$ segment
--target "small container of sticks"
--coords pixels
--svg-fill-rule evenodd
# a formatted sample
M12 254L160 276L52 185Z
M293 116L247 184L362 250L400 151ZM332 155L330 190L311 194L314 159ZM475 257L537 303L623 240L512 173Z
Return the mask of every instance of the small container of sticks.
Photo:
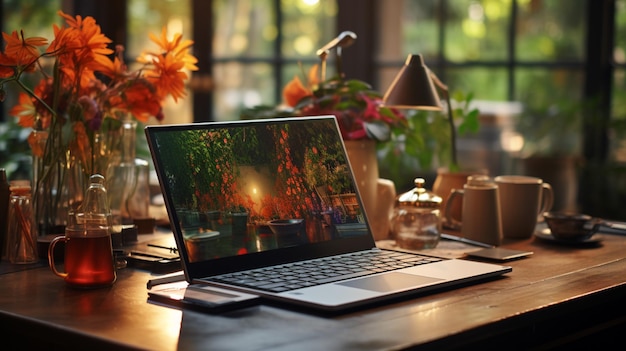
M11 193L9 203L7 238L5 252L9 261L14 264L28 264L38 262L37 244L36 231L32 230L33 216L31 197L31 189L30 184L24 184L16 182L11 184Z

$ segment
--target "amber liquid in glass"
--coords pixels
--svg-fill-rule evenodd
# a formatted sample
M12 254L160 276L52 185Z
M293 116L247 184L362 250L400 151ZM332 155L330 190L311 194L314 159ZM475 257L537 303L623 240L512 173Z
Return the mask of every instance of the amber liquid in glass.
M68 236L65 245L65 271L67 272L66 283L78 287L99 287L111 285L116 279L116 275L113 262L113 258L111 242L111 238L105 230L101 235L96 235L92 231L88 236L76 237Z

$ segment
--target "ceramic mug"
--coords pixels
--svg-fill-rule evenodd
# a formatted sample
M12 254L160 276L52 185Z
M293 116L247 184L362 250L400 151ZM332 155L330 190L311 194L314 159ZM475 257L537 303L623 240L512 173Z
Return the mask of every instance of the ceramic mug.
M467 178L467 182L462 189L452 189L445 206L454 206L457 201L461 201L462 211L462 218L455 218L452 211L446 211L446 220L456 226L461 228L462 237L473 240L496 246L500 245L503 237L500 210L500 203L498 193L498 186L488 176L471 176Z
M551 185L536 177L516 175L504 175L495 177L495 181L498 186L502 221L503 236L507 238L529 238L534 233L538 217L543 213L552 209L554 198L553 191Z
M88 228L81 225L75 225L66 227L65 235L54 238L50 244L48 250L48 258L50 267L55 274L64 279L69 286L85 288L93 288L109 286L115 282L116 278L112 248L111 236L107 227L100 228L96 227L92 227ZM54 252L54 246L60 242L65 242L64 261L64 268L65 272L60 272L55 265Z

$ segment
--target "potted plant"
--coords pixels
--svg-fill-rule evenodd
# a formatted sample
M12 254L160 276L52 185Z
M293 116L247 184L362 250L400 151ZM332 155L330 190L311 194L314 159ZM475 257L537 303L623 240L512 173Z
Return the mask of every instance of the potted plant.
M437 171L444 169L458 172L459 166L451 163L451 149L456 147L451 138L451 133L447 113L438 111L409 110L404 113L407 123L405 127L394 127L391 132L390 141L380 144L378 152L379 161L384 165L384 177L391 179L403 187L412 187L415 174L420 174L424 177L433 181ZM478 109L472 107L473 93L467 94L459 91L453 93L452 100L454 106L452 112L456 130L459 135L477 132L479 128Z

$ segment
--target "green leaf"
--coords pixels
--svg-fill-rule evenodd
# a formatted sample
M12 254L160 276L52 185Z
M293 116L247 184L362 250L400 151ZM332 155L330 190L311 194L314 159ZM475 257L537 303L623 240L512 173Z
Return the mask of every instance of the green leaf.
M475 133L479 130L480 124L478 119L479 113L478 109L474 109L466 114L462 122L458 127L458 132L461 136L467 133Z
M374 139L380 141L385 141L390 139L391 131L388 125L383 122L379 121L374 121L372 122L365 122L363 123L365 131L369 138Z

